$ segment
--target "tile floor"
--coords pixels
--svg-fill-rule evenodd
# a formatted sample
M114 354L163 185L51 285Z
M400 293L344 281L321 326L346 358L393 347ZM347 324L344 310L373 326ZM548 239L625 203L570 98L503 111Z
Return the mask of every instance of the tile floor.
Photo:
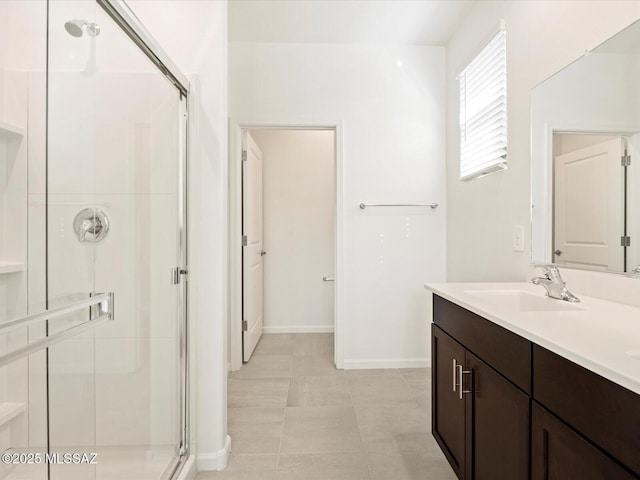
M197 480L457 480L430 432L430 373L428 369L362 370L337 370L333 365L333 334L264 334L251 360L241 370L228 375L228 420L232 446L228 467L224 472L203 472L198 475Z
M160 446L137 446L133 445L109 447L85 446L76 446L52 448L52 453L97 453L95 465L87 464L77 465L73 464L61 465L51 464L51 478L63 478L67 480L155 480L163 478L175 457L176 450L174 445ZM44 462L37 464L24 464L9 468L0 468L0 480L42 480L48 478L47 466ZM24 448L11 450L16 453L37 453L44 457L45 449Z

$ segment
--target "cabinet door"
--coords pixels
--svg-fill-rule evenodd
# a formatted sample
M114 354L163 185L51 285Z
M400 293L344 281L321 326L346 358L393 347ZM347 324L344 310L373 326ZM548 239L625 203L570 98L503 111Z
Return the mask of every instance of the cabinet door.
M615 462L584 439L534 401L532 411L532 480L634 480L635 478Z
M458 343L437 327L432 324L432 432L459 479L465 479L465 402L459 398L459 387L456 387L456 376L453 362L463 365L465 357L465 349Z
M465 365L467 370L471 370L472 375L465 375L464 389L472 390L474 394L466 394L467 402L467 439L471 446L467 450L467 468L471 474L466 477L475 480L525 480L529 478L529 415L530 401L527 395L471 353L467 352Z
M535 392L534 399L585 437L625 465L640 477L640 395L613 382L548 350L536 345L533 350L534 373L533 380Z

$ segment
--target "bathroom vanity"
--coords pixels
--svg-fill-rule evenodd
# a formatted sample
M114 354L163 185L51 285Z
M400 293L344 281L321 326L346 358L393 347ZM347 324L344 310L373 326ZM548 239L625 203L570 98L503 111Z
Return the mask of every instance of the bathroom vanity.
M640 480L640 308L580 295L580 304L547 298L542 287L529 283L430 284L425 287L433 293L432 358L433 434L460 480ZM640 96L640 20L531 89L531 258L533 265L571 268L640 276L640 115L637 107ZM625 294L639 290L630 279ZM561 278L545 278L559 287ZM598 295L606 295L605 288L597 288ZM549 286L541 277L537 283Z
M524 283L505 284L429 284L424 287L433 292L432 363L432 432L459 479L492 480L627 480L640 479L640 309L584 296L578 305L547 298L540 287Z

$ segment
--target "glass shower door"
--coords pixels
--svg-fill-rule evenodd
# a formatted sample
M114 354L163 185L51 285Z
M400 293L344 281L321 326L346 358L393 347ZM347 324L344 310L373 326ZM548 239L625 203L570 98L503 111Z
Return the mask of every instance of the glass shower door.
M49 2L48 111L46 197L47 225L47 300L51 308L88 298L96 289L95 267L98 244L81 238L90 225L75 222L79 213L96 207L96 156L95 135L96 81L95 74L89 74L91 61L96 58L96 45L85 33L84 38L72 35L74 23L83 18L92 23L95 19L96 8L93 2ZM62 463L54 462L48 465L50 478L96 478L95 464L67 465L63 463L65 453L90 452L95 451L95 330L88 331L49 348L47 352L48 398L48 452L63 458ZM82 311L47 322L49 334L60 332L84 321L86 313Z
M48 349L49 450L59 454L96 454L95 463L50 464L50 479L155 479L170 475L180 457L183 407L181 347L184 284L173 282L172 271L182 263L182 180L181 141L184 104L180 94L101 7L93 2L59 1L49 3L49 71L47 208L48 212L47 296L51 305L106 292L115 292L115 319ZM64 330L84 319L80 316L49 322L50 331Z
M44 480L48 477L45 464L24 463L21 455L47 452L46 383L46 355L44 350L29 354L25 349L46 336L44 321L27 324L18 321L46 309L45 254L44 176L45 154L44 150L46 97L46 29L47 1L30 1L9 0L0 2L0 455L0 480L34 479Z

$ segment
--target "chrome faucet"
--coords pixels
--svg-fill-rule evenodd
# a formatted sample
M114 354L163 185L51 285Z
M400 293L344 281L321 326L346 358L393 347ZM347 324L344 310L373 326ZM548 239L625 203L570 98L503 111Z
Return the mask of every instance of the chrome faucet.
M565 283L562 279L558 268L554 266L544 266L543 269L544 273L544 277L536 277L531 280L535 285L541 285L545 287L547 291L547 296L556 299L558 299L574 303L580 302L580 299L567 290Z

